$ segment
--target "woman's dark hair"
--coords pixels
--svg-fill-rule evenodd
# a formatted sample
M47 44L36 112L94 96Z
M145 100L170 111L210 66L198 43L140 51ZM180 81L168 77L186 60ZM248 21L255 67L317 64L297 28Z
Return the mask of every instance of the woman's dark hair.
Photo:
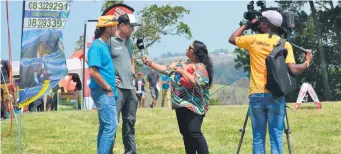
M207 48L205 44L199 41L195 40L193 43L194 49L194 54L197 62L202 63L205 65L208 73L209 81L209 86L211 86L213 78L213 68L211 60L208 54L208 52Z
M101 28L96 28L95 33L95 39L97 39L105 32L106 28L107 27L99 27Z

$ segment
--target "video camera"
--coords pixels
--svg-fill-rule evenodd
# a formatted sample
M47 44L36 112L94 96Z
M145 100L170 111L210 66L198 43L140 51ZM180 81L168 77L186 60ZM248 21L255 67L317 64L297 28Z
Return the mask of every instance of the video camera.
M269 10L273 10L277 11L281 14L283 18L283 22L281 27L281 34L279 35L285 35L286 38L286 36L288 31L293 30L295 27L295 23L294 19L295 15L293 12L289 11L282 11L281 8L275 7L271 7L267 8L265 2L266 1L259 0L256 2L257 6L261 8L258 12L254 8L254 1L252 0L247 6L247 11L246 13L245 11L243 16L246 20L250 21L256 18L259 19L257 18L261 17L262 12ZM251 26L251 30L255 32L259 32L260 34L259 23L259 22Z

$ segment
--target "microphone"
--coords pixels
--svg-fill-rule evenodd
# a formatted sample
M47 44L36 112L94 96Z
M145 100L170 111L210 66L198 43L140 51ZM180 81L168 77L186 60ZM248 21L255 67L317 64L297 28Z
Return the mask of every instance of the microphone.
M144 44L143 39L137 39L136 44L136 45L140 51L141 50L144 49Z
M140 50L141 56L141 60L144 56L144 52L142 51L144 48L144 44L143 39L139 38L140 39L137 39L136 44L137 48Z

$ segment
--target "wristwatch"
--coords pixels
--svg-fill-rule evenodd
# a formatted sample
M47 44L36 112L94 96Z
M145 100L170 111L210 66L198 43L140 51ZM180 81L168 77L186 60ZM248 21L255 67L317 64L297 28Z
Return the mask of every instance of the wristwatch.
M106 92L112 92L112 89L110 87L109 89L105 89Z

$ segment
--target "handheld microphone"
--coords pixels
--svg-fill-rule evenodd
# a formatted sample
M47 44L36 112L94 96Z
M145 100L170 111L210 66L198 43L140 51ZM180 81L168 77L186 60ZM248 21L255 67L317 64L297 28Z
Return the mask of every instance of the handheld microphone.
M141 56L141 61L144 56L144 51L143 53L144 45L143 39L139 38L138 40L137 38L136 45L139 50L140 50Z
M143 39L137 39L136 44L137 48L140 50L141 54L141 59L144 55L142 50L144 49L144 44Z

